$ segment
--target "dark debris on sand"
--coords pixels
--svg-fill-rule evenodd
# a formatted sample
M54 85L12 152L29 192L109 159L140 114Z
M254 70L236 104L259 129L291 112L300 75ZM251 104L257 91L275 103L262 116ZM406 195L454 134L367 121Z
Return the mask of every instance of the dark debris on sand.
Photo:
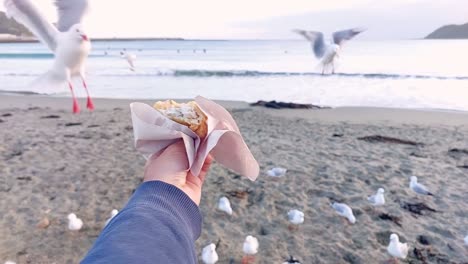
M370 136L360 137L357 139L372 143L384 143L397 144L401 144L415 146L421 146L425 145L423 143L407 140L400 139L396 138L378 135L374 135Z
M431 244L430 240L431 241L429 237L424 235L419 235L417 238L418 242L422 244L423 245L429 245Z
M311 104L303 104L288 102L267 101L260 100L258 101L249 105L254 106L261 106L269 108L278 109L285 109L283 108L290 109L330 109L330 107L327 107L319 106Z
M61 117L58 115L48 115L46 116L42 116L41 119L57 119Z
M13 115L10 113L4 113L6 114L2 114L1 117L9 117Z
M451 149L448 152L451 154L464 154L468 155L468 149L464 149L455 148Z
M291 254L291 256L289 256L289 258L285 260L285 263L291 264L296 263L301 263L298 259L294 258Z
M437 250L431 247L427 248L419 248L415 247L411 253L408 260L408 263L414 264L418 263L419 264L421 263L426 264L432 263L445 264L457 264L456 262L452 262L448 256L444 254L437 252Z
M80 122L68 122L70 123L66 123L63 125L67 127L74 126L79 126L83 124Z
M402 219L400 217L394 216L386 213L382 213L378 215L379 219L384 220L390 221L394 223L400 227L402 227Z
M412 213L419 215L424 215L424 211L435 212L437 212L438 211L428 206L424 203L409 203L402 201L404 202L400 202L400 207Z
M228 191L225 193L231 197L234 197L240 199L244 199L248 197L248 195L253 191L249 190L235 190L231 191Z

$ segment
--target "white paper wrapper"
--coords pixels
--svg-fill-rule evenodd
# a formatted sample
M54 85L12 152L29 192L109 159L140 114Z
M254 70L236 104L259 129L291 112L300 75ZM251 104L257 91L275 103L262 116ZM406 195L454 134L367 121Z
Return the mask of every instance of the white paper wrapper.
M146 159L159 152L179 140L183 140L186 150L189 163L189 168L193 175L198 176L205 160L210 152L217 162L239 174L246 176L252 181L256 179L259 173L259 166L242 137L236 123L230 114L221 106L208 99L198 96L195 101L208 118L208 132L207 136L203 141L191 130L187 127L171 120L149 105L137 102L130 104L134 134L135 146L139 152L143 154Z

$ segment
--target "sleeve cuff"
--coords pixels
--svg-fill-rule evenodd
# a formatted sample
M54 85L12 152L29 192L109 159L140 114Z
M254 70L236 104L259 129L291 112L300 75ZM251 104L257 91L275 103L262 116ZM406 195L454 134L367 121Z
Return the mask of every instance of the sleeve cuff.
M143 206L165 211L169 213L186 225L195 241L200 235L201 231L202 217L198 207L183 191L173 185L160 181L149 181L141 184L137 189L127 204L126 208L139 207Z

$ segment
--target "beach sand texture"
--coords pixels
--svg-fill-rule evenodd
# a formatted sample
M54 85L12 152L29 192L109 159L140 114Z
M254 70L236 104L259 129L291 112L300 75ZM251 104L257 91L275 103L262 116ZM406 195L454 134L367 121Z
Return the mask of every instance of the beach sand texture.
M282 263L290 254L304 263L383 263L389 259L386 249L390 233L396 233L410 245L410 254L405 263L467 263L468 250L462 243L468 231L468 169L462 166L468 166L468 115L463 113L437 113L421 111L357 108L311 111L274 110L248 107L244 102L222 102L236 119L247 143L260 164L262 173L255 183L223 168L215 163L204 185L201 209L204 218L202 234L196 244L199 257L203 247L212 242L218 244L219 263L240 263L244 236L251 235L258 237L260 247L256 259L257 263ZM133 136L127 100L96 100L97 111L71 115L71 99L29 96L0 96L0 243L0 263L9 259L21 263L77 263L86 253L102 229L112 209L121 209L142 180L144 160L133 147ZM346 202L354 210L357 220L355 225L346 224L330 207L330 201ZM436 194L433 198L417 196L408 189L410 175L415 175ZM288 230L287 213L291 209L299 209L305 212L305 222L295 231ZM423 143L419 145L371 142L357 139L373 135L387 136ZM385 188L387 205L373 209L365 199L380 187ZM67 230L67 216L71 211L84 221L84 228L75 234ZM404 203L423 203L438 212L424 211L422 216L401 208ZM218 199L223 196L229 197L234 212L231 217L216 210ZM287 176L276 179L266 176L266 170L276 166L288 168ZM46 229L35 226L46 216L51 224ZM380 219L382 212L398 218L400 222Z

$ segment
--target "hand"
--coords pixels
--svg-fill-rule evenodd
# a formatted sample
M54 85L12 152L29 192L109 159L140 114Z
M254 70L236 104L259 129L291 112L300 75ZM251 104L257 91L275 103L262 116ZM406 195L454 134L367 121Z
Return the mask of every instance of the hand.
M198 205L199 205L201 198L201 191L204 180L212 162L212 158L210 154L205 161L198 177L194 176L188 169L189 166L184 144L182 140L169 146L159 155L153 155L147 162L144 174L144 181L154 181L159 180L175 186L185 193Z

